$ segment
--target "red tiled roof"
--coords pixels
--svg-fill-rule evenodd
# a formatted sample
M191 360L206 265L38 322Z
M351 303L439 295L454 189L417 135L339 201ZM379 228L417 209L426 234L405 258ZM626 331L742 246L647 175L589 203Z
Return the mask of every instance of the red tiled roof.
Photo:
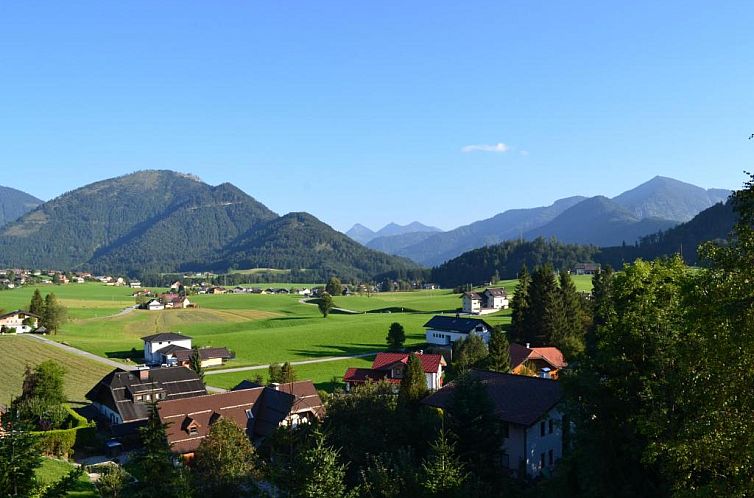
M518 344L512 343L509 349L511 369L514 369L525 362L530 360L541 359L547 362L555 369L564 368L567 364L564 359L562 352L558 348L552 347L543 347L527 348Z
M398 363L407 364L409 353L388 353L382 352L377 354L373 362L372 369L377 370L384 370L389 369L394 365ZM412 353L420 359L424 373L437 373L441 366L446 366L446 362L441 354L434 354Z
M378 382L383 380L392 383L400 383L400 379L393 379L388 377L388 372L384 370L380 370L361 368L348 368L343 378L344 382L359 383L365 383L368 381Z

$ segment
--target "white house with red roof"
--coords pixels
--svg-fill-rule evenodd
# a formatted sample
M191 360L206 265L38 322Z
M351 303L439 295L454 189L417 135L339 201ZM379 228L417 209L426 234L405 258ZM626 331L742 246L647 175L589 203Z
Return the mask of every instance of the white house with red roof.
M443 368L448 365L441 354L425 354L420 351L416 353L392 353L382 352L377 354L370 369L362 368L348 368L343 378L348 391L353 387L371 381L376 382L385 381L399 386L410 355L412 354L419 358L425 373L428 389L434 391L441 388L443 384Z

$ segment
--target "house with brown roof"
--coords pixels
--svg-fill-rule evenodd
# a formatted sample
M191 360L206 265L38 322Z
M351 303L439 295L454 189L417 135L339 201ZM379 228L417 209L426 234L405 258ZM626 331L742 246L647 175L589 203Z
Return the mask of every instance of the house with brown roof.
M382 352L377 354L370 369L362 368L348 368L343 378L347 390L370 381L374 382L385 381L389 383L399 385L403 376L410 355L412 354L420 359L426 378L427 388L433 391L441 388L443 381L443 368L448 365L441 354L425 354L420 351L416 353L390 353Z
M90 400L104 422L117 434L126 434L132 432L145 423L149 415L149 408L152 403L207 395L205 385L193 370L182 367L171 367L155 368L141 367L134 371L114 370L97 383L86 395L86 399Z
M520 374L526 371L532 371L538 376L548 378L557 379L559 370L568 366L561 351L555 347L529 347L529 344L522 346L518 344L512 343L509 348L511 372L515 374Z
M475 376L483 385L494 406L495 414L503 423L505 437L502 445L503 455L503 466L515 474L524 468L526 476L535 477L551 471L563 453L563 416L559 406L563 396L560 383L549 379L477 370L472 370L471 375ZM422 401L423 404L445 410L451 405L456 386L456 382L450 382L440 390L430 395Z
M37 329L40 316L21 310L16 310L0 315L0 330L7 332L15 331L17 333L25 333L33 331Z
M163 332L143 337L145 362L152 365L189 366L191 357L193 353L191 337L179 333ZM233 357L229 350L223 347L198 348L202 367L219 366Z
M286 384L279 384L271 386L257 386L229 391L224 393L179 400L162 402L158 406L158 411L161 421L167 425L167 439L174 453L191 458L203 439L208 436L212 425L222 418L231 421L244 431L253 442L257 443L274 432L278 427L311 422L315 418L321 418L324 414L324 408L313 384L309 381Z

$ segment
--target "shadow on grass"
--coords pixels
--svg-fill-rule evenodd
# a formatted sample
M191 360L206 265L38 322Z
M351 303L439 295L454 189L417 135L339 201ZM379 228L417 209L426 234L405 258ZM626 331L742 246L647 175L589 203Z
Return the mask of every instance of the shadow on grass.
M105 352L106 357L112 359L120 359L124 360L127 359L133 361L137 363L143 363L144 361L143 350L139 350L132 348L131 350L121 351L117 351Z
M339 345L313 345L312 348L321 348L326 350L324 351L298 350L291 350L291 352L297 355L305 356L309 359L324 358L336 356L350 356L362 354L374 353L380 351L386 350L387 346L379 344L361 344Z

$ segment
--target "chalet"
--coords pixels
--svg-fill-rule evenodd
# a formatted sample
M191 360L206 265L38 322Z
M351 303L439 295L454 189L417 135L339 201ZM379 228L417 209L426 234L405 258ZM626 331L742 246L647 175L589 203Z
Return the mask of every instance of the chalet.
M141 367L133 372L116 369L107 375L85 395L91 401L101 419L119 434L131 433L146 422L149 415L149 408L152 402L162 402L206 395L207 391L201 380L193 370L181 367L173 367L155 368Z
M142 286L141 282L137 280L131 280L129 283L129 287L132 288L141 288Z
M162 300L164 303L166 309L184 309L194 306L186 296L171 295L170 297L165 296Z
M16 333L26 333L37 329L40 317L34 314L21 310L16 310L0 315L0 329L7 331L15 330Z
M235 389L225 393L160 402L158 406L158 412L161 420L166 426L167 439L174 453L191 458L201 442L209 433L212 425L221 418L231 421L244 431L253 442L257 443L273 433L278 427L306 423L324 416L324 408L313 384L309 381L263 387L254 385L248 388Z
M176 281L172 283L169 288L172 291L178 291L182 286L182 285L181 281Z
M192 346L192 338L178 333L167 332L144 337L144 359L147 364L175 366L190 366L191 357L194 353ZM233 356L227 348L217 348L208 347L197 349L202 367L220 366Z
M471 335L477 335L481 337L485 343L489 342L492 326L483 320L471 318L463 318L456 316L451 316L437 315L423 325L426 329L426 342L433 345L448 346L460 339L464 340Z
M541 377L548 378L557 379L559 371L567 366L562 353L557 347L536 347L532 348L528 345L522 346L518 344L512 343L509 348L510 356L510 364L512 373L516 374L520 374L527 370L531 369L537 375Z
M563 416L559 408L562 397L562 390L559 382L542 378L475 370L470 373L481 381L494 405L495 413L504 424L504 433L502 465L513 473L517 473L523 469L527 477L535 477L551 471L562 456L563 444ZM426 398L421 402L427 405L445 410L450 406L456 385L452 382Z
M601 265L594 263L577 263L572 270L575 275L593 275L601 271Z
M218 294L224 294L226 293L226 289L222 287L211 287L207 289L206 293L215 295Z
M155 311L164 310L165 308L164 304L160 301L157 299L152 299L145 305L147 310L151 311Z
M388 353L382 352L377 354L370 369L362 368L348 368L343 378L346 385L346 390L369 381L386 381L393 384L399 384L404 375L404 371L408 361L410 353ZM421 351L415 354L421 362L426 378L427 388L433 391L442 387L443 377L443 368L448 365L441 354L425 354Z
M463 295L463 312L471 314L482 314L493 313L502 309L506 309L510 306L506 290L503 288L487 288L484 292L480 293L474 292L465 292Z

